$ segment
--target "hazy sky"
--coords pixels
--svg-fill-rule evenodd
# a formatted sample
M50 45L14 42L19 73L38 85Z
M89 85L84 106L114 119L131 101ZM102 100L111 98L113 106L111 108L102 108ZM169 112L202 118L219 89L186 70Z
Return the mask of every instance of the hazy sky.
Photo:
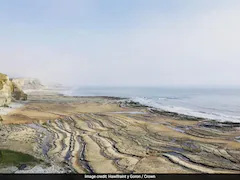
M240 85L240 0L234 0L34 0L0 0L0 72L16 76L35 77L39 78L43 81L56 81L70 85L106 85L110 86L123 85L130 86L199 85Z

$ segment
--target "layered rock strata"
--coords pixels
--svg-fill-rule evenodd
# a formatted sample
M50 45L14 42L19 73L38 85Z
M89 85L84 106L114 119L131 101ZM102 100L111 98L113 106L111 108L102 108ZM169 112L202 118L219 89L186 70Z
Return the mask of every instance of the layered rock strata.
M240 143L236 140L240 135L240 124L220 123L218 126L216 122L203 119L195 119L180 117L174 113L170 116L166 113L160 112L141 105L127 102L117 99L105 97L76 97L52 96L55 98L39 96L29 97L29 104L20 110L3 117L2 130L0 136L0 146L8 147L14 150L18 149L18 144L21 144L21 149L35 156L40 157L47 162L69 167L75 173L240 173Z

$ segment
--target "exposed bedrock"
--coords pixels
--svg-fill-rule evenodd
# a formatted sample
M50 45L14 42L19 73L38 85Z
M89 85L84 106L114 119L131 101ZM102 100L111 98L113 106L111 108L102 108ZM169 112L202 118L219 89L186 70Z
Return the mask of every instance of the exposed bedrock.
M7 75L3 74L0 73L0 106L6 106L10 104L11 102L11 94L13 90L13 88L12 84Z
M15 83L11 81L7 75L0 73L0 106L8 106L11 102L13 100L27 100L27 94L25 94L19 86Z
M240 173L240 145L239 141L240 133L238 124L218 123L211 121L203 120L179 118L156 112L150 112L148 107L142 107L133 103L127 104L118 103L118 100L102 98L77 98L60 96L54 101L49 101L49 98L31 102L19 111L3 117L3 125L0 124L0 147L27 153L48 163L69 167L72 172L79 173Z
M231 148L223 146L225 136L222 134L222 140L214 141L219 132L209 132L208 129L199 129L199 127L193 127L185 132L179 132L169 128L169 124L161 125L157 128L145 123L137 122L140 116L135 114L135 118L122 115L118 115L94 113L85 113L83 114L77 114L53 121L49 121L43 125L39 124L27 125L32 128L39 134L38 139L39 148L47 159L56 162L63 162L71 166L78 173L149 173L233 173L240 172L240 151L235 148ZM184 134L176 136L174 133ZM206 142L204 138L210 138Z

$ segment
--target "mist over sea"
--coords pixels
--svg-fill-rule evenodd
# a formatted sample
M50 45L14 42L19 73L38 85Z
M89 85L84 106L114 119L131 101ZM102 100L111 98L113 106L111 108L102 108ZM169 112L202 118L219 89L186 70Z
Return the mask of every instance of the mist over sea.
M180 88L146 87L87 87L83 88L75 88L70 91L66 92L68 95L81 96L113 96L130 98L130 99L141 103L142 104L152 106L164 110L192 116L199 117L221 121L240 122L240 88Z

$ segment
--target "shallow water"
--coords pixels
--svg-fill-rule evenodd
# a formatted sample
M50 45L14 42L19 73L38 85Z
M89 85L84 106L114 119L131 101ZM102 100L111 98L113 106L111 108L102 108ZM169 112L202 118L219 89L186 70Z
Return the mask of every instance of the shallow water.
M24 106L24 104L18 103L12 103L8 106L10 107L0 107L0 115L6 115L12 111L16 109L20 108Z
M223 121L240 122L240 88L177 88L143 87L101 87L90 87L88 88L77 88L70 90L68 90L67 94L77 96L108 96L125 97L141 103L145 105L152 106L164 110L192 116Z
M235 140L238 142L240 142L240 136L236 137L235 136Z
M32 128L37 130L39 132L44 134L44 136L43 140L41 144L42 151L45 156L47 156L48 151L51 149L51 141L53 140L53 136L52 135L48 130L43 127L40 126L36 124L28 124L28 126Z

